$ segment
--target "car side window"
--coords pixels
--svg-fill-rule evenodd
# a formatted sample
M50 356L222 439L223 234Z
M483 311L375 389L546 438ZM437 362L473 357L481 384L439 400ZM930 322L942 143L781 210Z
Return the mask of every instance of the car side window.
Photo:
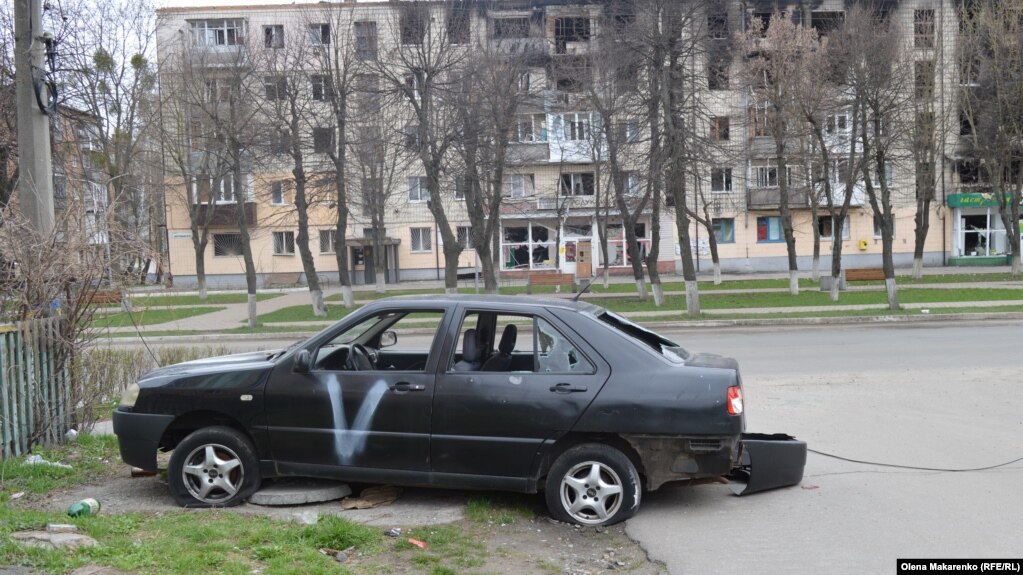
M444 310L389 310L366 318L340 333L319 348L315 355L314 369L326 371L405 371L422 372L426 369L444 314Z
M572 342L543 318L537 317L535 324L535 331L537 339L537 372L542 373L593 373L594 367L585 357Z

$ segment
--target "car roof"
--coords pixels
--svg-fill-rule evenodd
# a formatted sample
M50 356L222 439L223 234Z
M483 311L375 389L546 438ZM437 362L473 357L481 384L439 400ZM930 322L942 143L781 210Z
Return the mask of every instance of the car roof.
M452 305L458 303L463 303L473 306L513 306L523 308L555 308L593 315L598 315L606 311L604 308L587 302L573 301L568 299L519 295L515 296L503 295L430 294L428 295L414 295L396 296L379 299L368 305L375 307L395 303L423 303Z

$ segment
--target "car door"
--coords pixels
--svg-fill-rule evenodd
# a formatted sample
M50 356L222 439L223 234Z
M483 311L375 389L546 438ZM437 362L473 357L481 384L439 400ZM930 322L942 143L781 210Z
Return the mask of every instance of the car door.
M458 325L457 337L459 342L467 329L483 326L493 330L491 340L499 343L510 325L516 326L517 335L511 359L497 371L488 370L487 366L499 352L498 346L491 349L480 371L463 372L454 370L453 365L461 351L453 346L440 369L434 400L431 449L434 472L522 478L532 475L541 448L569 431L609 377L610 367L576 334L549 315L467 309ZM449 340L456 335L453 324Z
M327 468L366 468L425 471L429 468L430 416L438 353L446 315L444 310L397 308L374 312L342 328L311 346L311 366L307 373L295 373L291 361L282 362L272 373L265 390L268 429L273 455L282 473L311 474L331 474ZM373 365L358 367L347 363L347 353L354 344L362 345L376 361ZM382 358L381 342L392 343L390 356L406 358L400 365ZM412 361L417 353L421 359Z

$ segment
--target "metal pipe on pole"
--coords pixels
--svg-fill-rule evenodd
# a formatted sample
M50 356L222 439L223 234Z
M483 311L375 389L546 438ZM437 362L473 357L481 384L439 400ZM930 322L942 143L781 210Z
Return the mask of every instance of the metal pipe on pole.
M17 187L18 201L23 211L41 237L50 236L55 222L49 117L43 112L41 102L50 96L45 87L44 55L45 47L42 23L41 0L14 0L15 16L15 69L19 178Z

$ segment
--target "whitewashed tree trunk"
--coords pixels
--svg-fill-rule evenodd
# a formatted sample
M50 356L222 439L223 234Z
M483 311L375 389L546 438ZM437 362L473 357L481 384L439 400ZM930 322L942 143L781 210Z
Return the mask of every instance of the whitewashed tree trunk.
M665 304L665 300L663 288L662 284L658 283L652 283L652 290L654 301L655 307L660 307Z
M799 289L798 272L794 270L789 270L789 289L791 295L799 295Z
M253 328L257 326L257 295L253 293L249 293L247 296L248 322L248 326Z
M636 279L635 282L638 296L640 300L646 300L647 296L645 281L642 279Z
M133 302L130 293L126 290L121 290L121 306L124 311L129 313L133 311Z
M458 288L456 287L446 287L445 289L445 293L449 295L457 295L458 293Z
M205 277L200 277L198 284L198 291L200 300L205 301L208 297L208 292L207 283Z
M322 290L310 290L310 297L313 310L314 316L319 317L327 317L327 310L324 301Z
M352 286L346 285L341 288L342 298L343 304L345 308L351 308L355 305L354 300Z
M820 277L820 260L819 256L815 256L812 261L812 278L814 282L819 281Z
M914 258L913 268L912 273L912 278L915 280L919 280L922 276L922 269L923 265L922 262L922 258Z
M832 276L832 280L830 292L830 299L833 303L839 301L839 288L840 276Z
M1013 254L1011 260L1010 273L1013 278L1015 278L1019 276L1021 272L1021 259L1020 254Z
M698 282L694 280L690 281L685 281L686 302L687 312L689 316L695 317L700 314L699 294L698 287Z
M898 301L898 298L896 282L895 278L886 278L885 282L889 306L889 310L896 311L900 308Z
M606 269L603 275L603 288L606 289L609 287L609 273L606 273Z
M714 262L713 269L714 285L721 285L722 281L721 272L721 267L720 262Z
M386 293L386 286L384 278L378 274L377 278L375 282L375 293L381 294Z

